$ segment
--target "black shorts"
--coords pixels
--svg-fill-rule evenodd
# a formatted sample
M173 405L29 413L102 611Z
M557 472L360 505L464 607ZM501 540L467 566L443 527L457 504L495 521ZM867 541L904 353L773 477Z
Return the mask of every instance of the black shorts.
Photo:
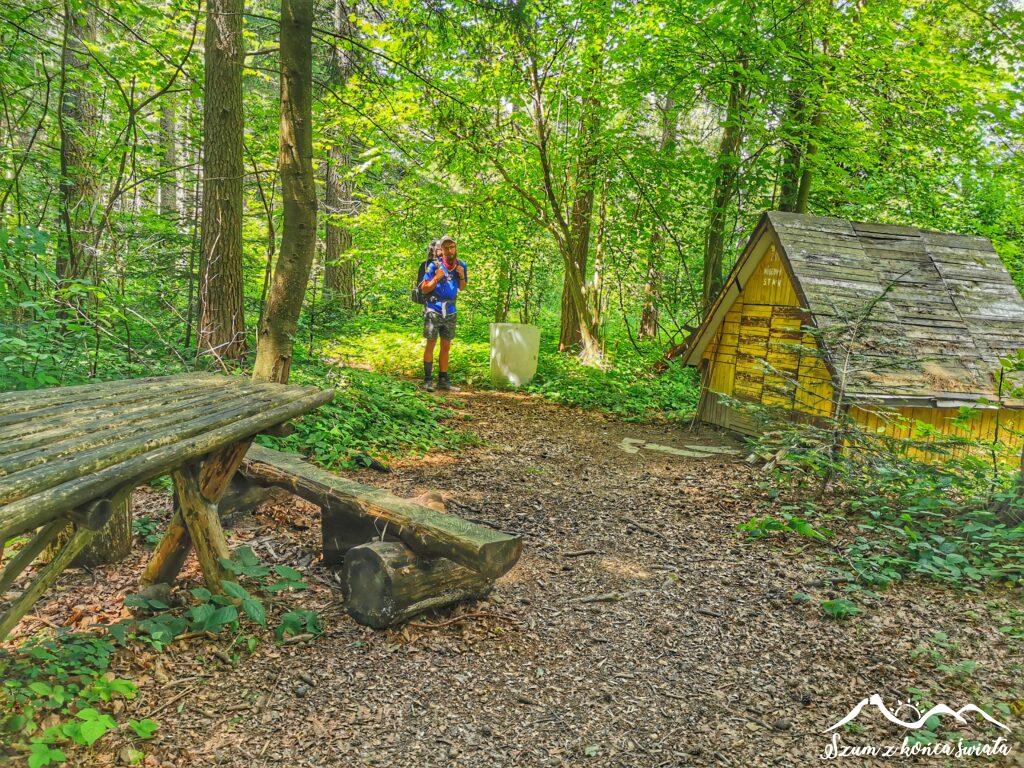
M454 339L456 332L456 314L450 314L444 317L439 313L431 311L426 311L424 315L424 337L429 340L437 339L439 335L442 339L449 340Z

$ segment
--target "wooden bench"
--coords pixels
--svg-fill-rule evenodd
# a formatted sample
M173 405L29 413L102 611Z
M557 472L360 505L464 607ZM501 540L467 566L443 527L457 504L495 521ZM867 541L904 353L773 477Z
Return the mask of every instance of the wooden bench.
M422 611L481 596L491 589L495 579L512 569L522 552L522 539L347 479L303 461L300 457L253 445L239 471L249 481L259 485L281 487L319 506L322 511L322 534L324 561L329 567L344 563L343 580L349 613L360 622L377 628L396 624Z
M170 472L176 490L174 516L143 574L143 582L168 582L174 579L193 544L207 584L212 591L220 591L222 572L218 559L230 556L216 506L254 438L322 405L333 397L332 390L251 382L245 379L203 374L187 374L36 391L0 393L0 544L16 536L36 532L0 573L0 598L38 555L67 529L71 537L0 618L1 641L104 525L114 509L137 486Z

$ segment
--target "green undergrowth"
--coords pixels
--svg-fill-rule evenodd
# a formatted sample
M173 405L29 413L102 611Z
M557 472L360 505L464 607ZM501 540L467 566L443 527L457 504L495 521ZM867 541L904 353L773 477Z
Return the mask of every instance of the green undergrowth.
M376 372L325 364L307 359L293 372L292 383L334 388L336 392L333 401L296 421L294 433L284 438L260 437L261 441L272 447L302 454L327 469L350 468L365 465L374 460L387 460L397 456L458 448L476 442L476 438L461 426L466 415L422 391L412 383Z
M142 742L152 737L159 727L157 722L149 718L129 719L119 724L114 716L114 701L133 699L139 690L134 682L116 676L108 670L116 647L116 641L108 635L62 633L54 637L32 637L14 651L0 650L0 678L4 679L0 693L0 729L3 733L3 742L16 754L20 754L30 768L62 763L68 758L65 751L73 747L90 747L109 732L120 729L131 745L125 753L136 764L144 758Z
M141 764L146 757L145 744L161 726L153 717L125 718L118 702L135 699L139 689L134 681L114 675L110 669L118 648L148 647L160 653L185 633L218 643L210 663L236 664L266 641L286 642L322 633L317 612L293 606L288 595L308 588L299 571L283 565L268 566L261 564L251 549L243 545L220 563L230 578L223 581L224 594L215 594L201 586L175 595L132 594L124 600L136 616L90 633L60 633L52 637L36 635L13 650L0 650L0 758L19 756L32 768L64 763L72 750L89 750L104 738L123 738L128 743L118 751L123 763Z
M664 373L656 373L653 368L663 355L663 347L654 344L638 353L626 340L616 339L605 351L605 361L601 367L584 365L573 355L557 351L557 327L544 325L536 377L523 390L563 404L606 411L631 420L687 417L693 412L699 393L698 381L694 371L672 362ZM422 373L423 338L419 316L414 307L405 322L396 322L377 317L357 316L347 318L317 332L327 340L320 343L319 350L327 359L389 375L417 379ZM470 387L486 389L491 387L489 368L489 323L465 320L460 316L458 334L451 351L450 368L453 380Z
M959 591L981 593L992 588L1018 602L1024 589L1024 500L1020 498L1016 466L986 460L992 446L944 439L908 425L909 439L884 441L848 421L827 425L779 423L763 434L753 450L772 462L772 470L763 488L776 507L776 514L755 516L738 527L748 539L800 540L823 556L830 572L828 581L844 594L820 606L824 614L835 619L849 619L862 612L861 600L902 581L932 582ZM1023 613L1004 610L992 619L1007 636L1024 637ZM923 438L942 460L924 462L908 456L909 447L919 448ZM835 444L846 445L846 451L831 450Z

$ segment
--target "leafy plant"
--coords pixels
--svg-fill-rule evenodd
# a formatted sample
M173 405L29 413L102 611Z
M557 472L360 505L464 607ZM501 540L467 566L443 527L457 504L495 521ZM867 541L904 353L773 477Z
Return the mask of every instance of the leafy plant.
M128 724L140 739L151 739L160 726L157 722L149 718L139 720L129 720Z
M248 577L254 579L260 579L270 574L270 568L261 564L258 558L249 546L242 546L234 550L230 558L220 558L219 563L228 571L236 575Z
M853 602L844 598L824 600L821 604L822 609L825 614L833 619L842 620L852 617L860 613L861 609Z
M302 634L318 634L322 632L318 616L314 611L306 610L296 610L287 613L281 617L281 622L275 630L275 636L279 641L291 636Z
M747 521L737 526L739 531L747 533L750 538L754 539L761 538L774 534L793 534L820 541L825 541L827 533L817 529L806 520L794 515L784 514L781 520L770 515L764 516L753 516Z
M42 741L35 741L31 743L28 761L29 768L43 768L48 765L57 764L66 761L67 757L63 751L57 748L52 747L48 744Z
M63 634L51 639L33 638L14 651L0 651L0 676L4 681L0 694L0 727L14 742L28 747L29 765L44 766L65 761L65 752L56 745L65 741L89 747L118 725L112 715L102 709L116 698L132 699L138 690L131 681L115 677L107 671L114 648L113 639L94 635ZM39 722L52 716L59 718L58 724L42 728Z
M287 566L279 565L275 565L274 570L281 578L277 581L268 585L266 588L271 593L290 589L299 590L306 589L307 585L302 580L302 574L298 571Z
M296 432L285 438L260 437L260 441L280 449L299 452L328 469L365 466L371 457L387 458L400 452L420 452L435 448L452 448L473 443L474 438L451 424L441 425L456 418L456 411L441 404L409 383L376 373L349 368L341 368L312 361L294 378L298 382L306 381L340 390L335 400L296 422Z
M132 521L132 527L134 536L140 540L151 546L155 546L159 542L160 536L160 522L146 515L136 515Z
M202 632L216 635L227 630L238 633L242 615L264 628L268 625L267 609L263 601L237 581L225 579L220 583L225 594L215 594L205 587L194 588L190 592L195 601L182 612L175 612L163 601L134 594L126 598L125 604L159 612L143 620L118 622L108 629L122 643L132 637L143 640L159 650L179 635L188 632ZM271 594L287 590L301 590L307 587L299 571L284 565L264 566L250 547L242 546L235 550L230 558L221 558L220 562L226 571L251 581L255 588ZM315 613L297 610L296 617L311 615L314 625L316 620ZM250 650L255 649L256 638L248 637L247 644Z

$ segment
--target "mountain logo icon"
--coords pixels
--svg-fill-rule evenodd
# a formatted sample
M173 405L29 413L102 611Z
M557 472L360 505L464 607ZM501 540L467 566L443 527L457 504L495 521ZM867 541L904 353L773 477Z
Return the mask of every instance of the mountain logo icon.
M935 705L922 715L916 708L908 704L897 707L897 712L906 707L915 711L919 716L915 719L910 721L902 720L888 708L879 694L874 694L869 697L861 700L847 715L826 729L826 733L836 730L857 718L865 707L873 706L889 721L909 730L916 730L922 728L931 717L943 715L952 717L958 722L968 724L965 713L977 713L985 720L1009 733L1010 728L973 704L967 704L956 711L944 704Z

